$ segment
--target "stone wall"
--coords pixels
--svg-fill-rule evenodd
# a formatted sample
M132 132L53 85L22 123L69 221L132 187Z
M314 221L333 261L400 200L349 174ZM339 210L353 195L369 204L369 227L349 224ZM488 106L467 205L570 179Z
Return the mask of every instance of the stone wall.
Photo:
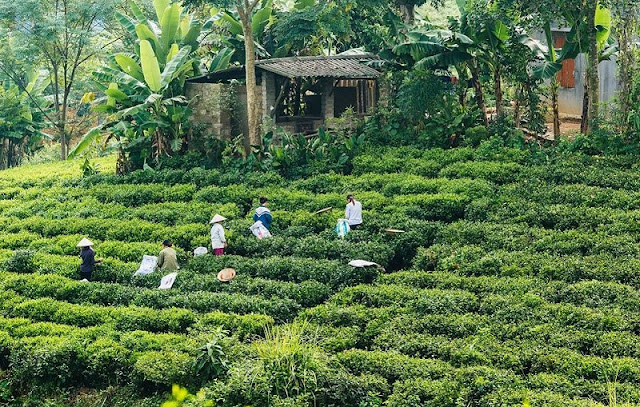
M276 91L276 75L270 72L263 71L262 74L260 90L260 97L261 101L260 110L260 117L270 117L274 108L275 110L275 103L277 98Z
M335 101L334 82L332 79L326 81L324 85L322 95L322 113L325 120L335 117Z
M205 126L207 130L215 136L227 140L232 137L232 130L231 115L229 111L227 98L229 93L229 85L223 84L199 83L187 83L186 95L187 99L191 100L191 106L193 110L192 120L197 123Z
M192 118L193 122L205 127L205 131L210 135L221 139L228 140L248 132L246 105L247 99L246 86L238 84L200 83L187 83L186 97L192 101L191 105L194 112ZM265 123L265 118L270 117L275 106L277 97L276 76L270 72L262 72L258 82L258 113L261 123ZM315 130L324 125L324 120L335 117L335 97L334 80L328 79L323 82L321 94L322 119L313 119L313 126ZM299 131L299 124L294 120L284 119L277 124L294 134Z

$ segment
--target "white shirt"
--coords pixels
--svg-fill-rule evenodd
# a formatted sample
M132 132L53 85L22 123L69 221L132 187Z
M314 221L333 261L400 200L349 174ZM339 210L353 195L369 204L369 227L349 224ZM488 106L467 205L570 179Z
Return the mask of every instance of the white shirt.
M219 223L215 223L211 229L211 233L212 249L219 249L223 248L226 241L225 236L224 230L223 226Z
M358 201L354 200L353 203L348 203L346 207L345 213L345 217L347 220L349 225L358 225L362 224L362 204Z

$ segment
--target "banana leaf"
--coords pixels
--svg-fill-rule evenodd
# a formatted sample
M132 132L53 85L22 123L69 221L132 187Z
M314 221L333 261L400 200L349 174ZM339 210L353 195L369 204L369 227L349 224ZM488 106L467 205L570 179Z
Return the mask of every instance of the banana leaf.
M179 51L179 47L177 43L173 43L171 46L171 47L167 56L167 62L171 61Z
M115 109L115 108L105 103L106 104L98 104L92 105L91 109L93 112L102 113L110 113L116 110Z
M161 83L163 87L168 86L176 77L176 73L180 71L180 68L184 66L190 58L191 48L190 46L186 46L180 49L173 59L170 60L166 65L161 75Z
M100 135L103 130L113 123L107 123L94 127L87 132L82 137L80 141L68 155L67 159L72 159L77 157L81 153L89 147Z
M227 28L232 36L242 35L243 31L242 24L232 16L226 12L222 11L217 14L212 18L215 24L221 27Z
M190 102L183 96L177 96L171 98L165 99L162 103L163 105L170 106L174 106L175 104L184 105L188 104Z
M496 20L493 25L492 33L500 42L504 42L508 40L509 38L509 34L508 27L502 21L498 20Z
M115 115L118 119L121 119L132 116L135 116L140 113L147 110L150 106L147 104L143 103L120 111Z
M562 70L562 63L556 62L545 61L539 65L533 66L533 73L535 78L542 79L549 79L553 78L556 74Z
M170 4L170 0L154 0L153 2L156 13L157 19L157 21L161 22L165 11L169 5Z
M604 47L609 39L612 27L612 16L610 10L606 8L599 4L596 9L595 22L597 30L596 37L600 50Z
M114 82L124 89L130 89L134 93L149 93L149 89L147 85L126 73L109 67L103 67L101 70L93 72L94 78L103 83Z
M183 41L192 26L193 21L192 14L188 14L181 20L179 28L179 38Z
M264 31L271 19L273 10L272 5L272 0L268 0L264 7L255 12L251 21L252 25L252 31L255 37L259 37Z
M125 72L139 81L143 81L144 77L140 66L137 61L130 57L122 54L117 54L114 58L119 67Z
M432 55L441 53L447 49L441 42L437 41L420 41L418 42L410 42L401 44L394 47L393 50L396 53L400 55L410 55L413 59L418 60L426 56L430 56Z
M116 18L121 25L128 31L131 37L135 37L137 36L136 27L136 23L131 19L127 16L117 11L115 13Z
M112 98L119 102L125 101L129 98L127 94L116 88L110 88L106 90L106 92L107 96Z
M428 70L436 67L445 69L451 66L454 66L466 61L470 60L474 57L467 52L461 51L451 51L427 57L420 60L414 65L416 69Z
M180 25L180 21L181 9L178 3L175 3L166 9L160 22L162 27L161 42L164 50L169 50L172 43L176 42L178 30Z
M145 40L150 41L154 44L154 48L159 51L161 50L161 44L155 33L145 24L138 24L135 28L137 37L140 41Z
M194 23L190 28L183 38L181 43L192 46L193 49L195 49L198 43L197 41L200 34L202 30L202 25L199 23Z
M162 87L162 79L160 69L157 58L150 43L146 40L140 41L142 69L144 77L147 84L153 92L159 92Z
M147 19L144 13L135 1L131 1L130 3L130 7L133 15L136 19L138 23L142 23L146 21Z
M144 103L150 105L155 104L157 101L162 99L164 95L156 93L152 93L152 94L148 96Z
M107 93L107 105L113 108L117 107L116 106L117 101L115 97L109 96ZM105 93L110 91L114 91L118 90L118 86L117 83L110 83L109 87Z
M209 68L209 72L215 72L221 70L227 69L229 67L231 58L236 51L230 48L226 47L221 49L216 56L212 61Z

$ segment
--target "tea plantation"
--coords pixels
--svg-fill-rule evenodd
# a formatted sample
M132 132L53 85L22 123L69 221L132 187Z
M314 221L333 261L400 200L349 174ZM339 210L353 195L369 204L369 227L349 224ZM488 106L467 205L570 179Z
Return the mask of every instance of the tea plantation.
M159 406L176 382L218 406L486 406L583 406L608 406L640 403L640 173L631 160L572 155L545 155L487 145L478 149L428 150L401 148L357 156L352 175L322 175L291 181L269 172L241 176L205 169L146 171L119 177L110 175L114 159L100 159L103 174L81 178L78 162L29 166L0 172L0 402L4 405ZM171 291L158 290L161 272L145 277L132 276L144 254L157 254L165 237L174 240L183 266ZM209 244L209 220L216 212L228 217L228 256L190 258L189 251ZM341 240L332 231L337 219L343 216L346 193L353 193L364 206L364 226ZM106 258L90 283L79 282L76 243L86 235L94 241L97 256ZM259 242L250 234L251 216L260 195L269 196L274 219L273 238ZM220 283L215 276L224 267L234 267L239 275L231 283ZM373 260L386 268L353 269L346 264L353 259ZM201 370L195 362L207 343L208 359ZM406 230L405 234L386 235L385 227ZM319 216L312 213L329 205L337 209Z

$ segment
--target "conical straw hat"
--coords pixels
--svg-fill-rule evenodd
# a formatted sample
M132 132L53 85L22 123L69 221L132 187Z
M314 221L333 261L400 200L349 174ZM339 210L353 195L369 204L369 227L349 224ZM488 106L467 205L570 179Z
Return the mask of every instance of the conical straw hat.
M234 269L230 268L225 268L220 271L217 276L218 280L222 282L227 282L232 280L236 276L236 272Z
M210 222L210 224L212 224L220 222L227 220L228 219L218 214L216 214Z
M93 242L92 242L86 238L83 238L77 245L77 247L86 247L93 246Z

